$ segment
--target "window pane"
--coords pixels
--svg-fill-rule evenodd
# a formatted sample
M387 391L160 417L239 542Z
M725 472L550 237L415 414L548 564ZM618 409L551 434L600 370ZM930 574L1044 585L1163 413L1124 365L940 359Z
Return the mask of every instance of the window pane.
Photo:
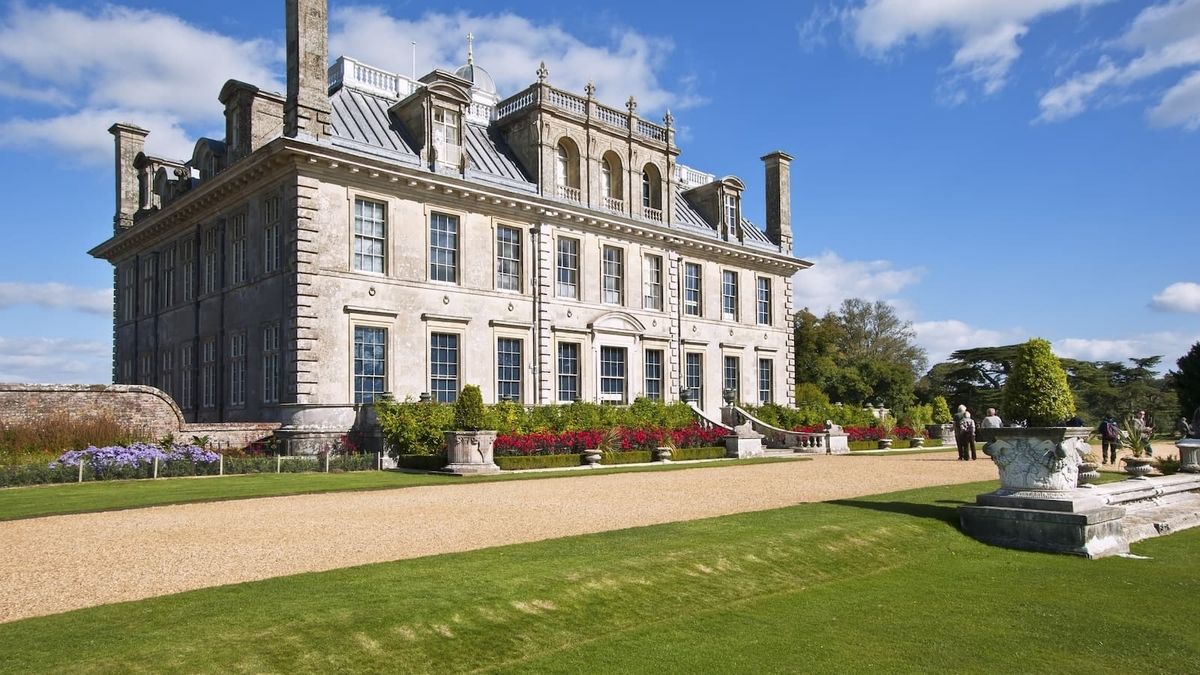
M601 347L600 362L600 372L601 398L602 402L621 404L625 402L626 367L626 349L615 347Z
M430 367L431 377L430 392L434 401L448 403L456 401L459 386L458 382L459 362L459 336L455 334L432 333L431 338Z
M737 402L741 400L740 391L740 360L738 357L724 356L723 381L723 390L732 390L733 394L733 400Z
M690 400L702 406L703 398L703 364L702 355L697 353L687 353L685 363L685 385L688 391Z
M386 369L386 328L356 326L354 330L354 399L356 404L371 403L385 391Z
M522 361L522 341L518 339L501 338L497 340L497 378L498 400L521 401Z
M701 282L701 269L699 264L693 263L686 263L685 268L684 291L684 313L693 316L700 316L702 311L701 298L702 291Z
M646 350L645 355L645 396L652 400L663 401L663 350Z
M557 244L557 282L556 293L557 297L578 298L579 254L579 244L578 240L567 238L559 238Z
M773 361L769 359L759 359L759 400L760 404L772 403L773 393Z
M454 216L434 213L431 217L430 232L430 278L436 281L457 282L458 218Z
M722 318L726 320L731 320L736 321L738 317L738 276L736 272L730 271L722 271Z
M579 357L580 345L576 343L559 343L558 348L558 400L562 402L571 402L579 399Z
M645 289L644 294L644 307L648 309L661 310L663 297L662 260L661 256L649 255L644 258L645 263L643 277Z
M518 291L522 290L521 277L521 235L518 229L506 227L497 228L496 257L497 278L496 283L498 289Z
M623 249L606 245L603 249L602 294L602 302L609 304L623 304Z
M355 211L354 270L378 273L383 273L385 269L385 250L386 232L385 207L384 203L361 199L355 199Z
M767 325L772 324L771 299L771 284L770 279L764 278L757 278L757 323Z

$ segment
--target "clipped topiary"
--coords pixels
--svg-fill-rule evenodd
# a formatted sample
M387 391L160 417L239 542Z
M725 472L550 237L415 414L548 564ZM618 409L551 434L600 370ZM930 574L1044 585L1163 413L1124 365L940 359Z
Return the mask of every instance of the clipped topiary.
M947 402L943 396L935 396L931 403L932 407L932 422L936 424L949 424L953 419Z
M1052 352L1050 343L1044 339L1034 338L1018 347L1011 370L1003 389L1003 407L1007 416L1015 420L1025 419L1029 427L1059 426L1068 418L1075 414L1075 402L1067 380L1066 374L1059 360Z
M465 431L478 431L484 428L486 421L486 413L483 405L481 392L478 386L467 384L463 388L454 404L454 424L456 430Z

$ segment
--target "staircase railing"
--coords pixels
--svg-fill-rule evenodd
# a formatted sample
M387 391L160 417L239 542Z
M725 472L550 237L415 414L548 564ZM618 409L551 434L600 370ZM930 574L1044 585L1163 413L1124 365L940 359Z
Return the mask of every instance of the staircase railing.
M769 448L790 448L797 452L811 453L840 454L849 452L847 434L835 431L814 432L801 432L786 430L770 425L755 417L739 406L731 406L725 410L730 410L737 419L738 424L749 422L754 430L764 436L764 445Z
M725 424L721 421L710 416L694 402L690 401L687 404L692 410L698 424L704 428L717 428L732 433L733 431L732 427Z

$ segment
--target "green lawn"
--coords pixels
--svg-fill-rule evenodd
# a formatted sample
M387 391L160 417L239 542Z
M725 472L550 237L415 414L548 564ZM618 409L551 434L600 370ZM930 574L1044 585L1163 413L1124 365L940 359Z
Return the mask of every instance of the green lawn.
M645 471L662 471L724 467L748 464L801 461L804 457L781 457L704 462L562 471L509 473L474 477L404 473L393 471L373 471L336 474L312 473L239 475L235 476L149 480L106 481L0 489L0 521L55 515L135 508L171 504L344 491L361 491L504 480L521 480Z
M1200 553L1200 529L1141 543L1134 551L1151 559L1087 559L1013 551L983 545L957 532L955 507L996 484L977 483L562 539L248 583L0 625L0 671L23 672L507 672L956 672L1200 672L1200 641L1195 640L1195 601L1200 589L1194 563Z

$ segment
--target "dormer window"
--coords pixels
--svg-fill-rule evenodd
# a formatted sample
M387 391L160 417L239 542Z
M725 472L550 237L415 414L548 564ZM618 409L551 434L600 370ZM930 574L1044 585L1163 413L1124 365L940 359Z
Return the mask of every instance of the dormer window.
M724 194L724 205L725 217L728 235L732 237L736 236L738 225L740 221L738 214L738 199L736 194Z
M433 138L437 161L441 165L457 168L461 167L461 155L460 114L456 111L441 107L435 107L433 113Z

